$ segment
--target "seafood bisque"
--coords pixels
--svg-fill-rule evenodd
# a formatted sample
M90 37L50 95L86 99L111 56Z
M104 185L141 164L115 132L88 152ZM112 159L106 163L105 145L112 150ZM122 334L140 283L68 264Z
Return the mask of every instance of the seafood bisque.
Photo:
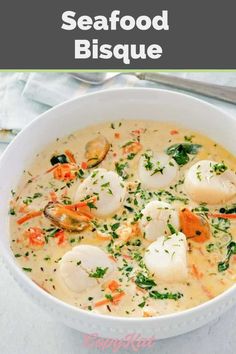
M36 155L34 159L24 172L18 187L13 191L9 209L12 251L20 267L41 288L61 300L82 309L112 316L143 317L158 316L180 311L199 305L217 296L235 283L236 255L236 192L235 157L223 148L205 136L172 124L153 121L122 120L93 125L57 140Z

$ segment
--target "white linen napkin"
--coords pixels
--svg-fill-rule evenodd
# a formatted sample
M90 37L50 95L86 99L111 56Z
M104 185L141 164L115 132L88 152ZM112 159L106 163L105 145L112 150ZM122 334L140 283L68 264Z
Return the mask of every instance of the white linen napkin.
M105 83L98 85L89 85L75 78L69 73L49 73L38 72L34 73L0 73L0 141L3 142L11 140L13 134L21 129L35 117L56 105L70 99L87 93L115 87L135 87L139 86L146 87L166 88L171 90L183 92L177 89L172 89L163 85L147 81L142 81L131 75L123 74L113 78ZM223 73L219 72L211 73L202 72L196 73L181 73L170 73L170 75L174 75L192 79L232 86L236 87L236 73L232 72ZM202 96L206 101L211 102L223 108L236 117L236 105L230 104ZM6 135L5 130L11 130ZM193 96L200 97L199 95L193 94ZM168 73L163 73L163 75L168 75Z

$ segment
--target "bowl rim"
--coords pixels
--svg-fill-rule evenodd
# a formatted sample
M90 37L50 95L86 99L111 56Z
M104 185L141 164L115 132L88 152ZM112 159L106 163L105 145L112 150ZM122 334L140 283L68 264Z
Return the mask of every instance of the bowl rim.
M26 275L17 264L14 259L14 255L9 252L5 252L5 246L0 250L1 256L8 271L11 270L11 274L18 284L20 283L26 283L30 290L35 291L40 296L41 296L49 303L51 302L59 308L71 311L78 315L82 315L91 319L96 318L102 320L120 323L124 322L137 323L145 321L145 323L149 323L173 319L173 320L190 315L195 315L206 309L206 308L211 309L216 305L225 300L223 299L229 297L234 293L236 293L236 284L235 284L212 299L191 308L180 311L154 317L126 317L101 314L82 309L57 298L44 290ZM140 91L147 92L155 94L158 93L182 97L190 101L192 101L209 108L217 113L220 113L230 120L236 121L234 117L223 109L201 99L190 95L186 93L172 91L171 89L165 89L141 87L119 87L121 88L105 89L95 92L91 92L61 103L53 107L36 117L23 128L9 144L0 157L0 170L2 167L2 161L9 153L17 140L41 120L47 119L47 115L62 108L68 106L77 101L86 100L94 96L98 96L106 94L115 94L121 91L130 92L131 94ZM6 205L2 207L5 209ZM0 244L2 242L0 238Z

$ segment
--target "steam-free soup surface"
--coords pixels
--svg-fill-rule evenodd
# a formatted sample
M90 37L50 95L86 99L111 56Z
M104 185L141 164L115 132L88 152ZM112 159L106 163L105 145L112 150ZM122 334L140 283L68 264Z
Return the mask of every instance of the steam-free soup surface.
M234 216L236 212L233 178L230 182L230 194L222 197L220 203L205 202L197 197L190 187L185 181L189 169L198 162L207 160L214 161L210 172L213 176L222 178L233 171L236 164L235 157L213 141L197 133L172 124L149 121L122 120L94 125L57 140L37 155L24 172L20 184L13 193L10 209L11 246L17 262L24 272L37 284L52 295L79 308L112 316L144 317L157 316L187 309L208 301L232 286L235 281L236 233ZM152 201L166 202L170 207L170 214L164 223L157 220L150 226L154 216L145 213L144 208ZM105 170L116 172L118 185L112 174L110 182L102 183L97 176L106 174ZM66 260L65 255L77 246L91 245L97 248L92 250L82 247ZM197 176L196 183L203 181L205 172L196 166ZM176 237L182 253L176 248L171 255L166 254L176 246L169 243ZM169 159L167 163L154 160L155 154L162 154ZM86 188L82 188L88 177L98 181ZM94 139L101 137L107 139L94 146ZM100 192L91 192L96 184L102 188ZM155 242L160 242L154 245L154 251L146 251ZM168 246L160 245L161 236ZM105 253L96 253L98 248ZM120 199L113 200L120 194ZM101 204L104 196L105 204ZM112 212L107 215L108 208Z

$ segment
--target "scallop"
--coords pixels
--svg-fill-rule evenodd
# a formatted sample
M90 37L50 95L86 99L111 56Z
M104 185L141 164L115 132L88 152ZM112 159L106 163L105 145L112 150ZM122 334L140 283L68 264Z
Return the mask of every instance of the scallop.
M84 199L90 196L95 196L98 198L94 203L95 208L91 209L91 211L95 216L102 217L108 216L114 213L121 208L125 198L126 194L126 187L121 177L117 173L100 168L94 170L79 186L76 192L75 197L75 201L79 201Z
M139 178L143 187L150 189L154 189L161 188L165 187L171 184L176 177L178 172L178 167L175 161L165 153L155 153L155 154L151 151L146 151L141 157L139 161L138 172Z
M97 286L102 284L109 279L109 278L116 269L114 262L111 261L106 253L98 247L89 245L80 245L75 247L71 250L65 253L61 260L59 264L59 275L63 282L69 290L74 292L79 293L89 288Z
M107 139L102 135L100 135L95 138L87 143L85 147L85 156L87 159L87 164L89 168L97 166L99 163L103 161L107 154L110 148L110 144Z
M186 237L183 233L179 232L170 236L161 236L146 249L144 257L144 262L147 268L153 276L159 280L166 282L182 282L186 280L188 275L187 264L187 244Z
M170 235L170 231L168 225L171 224L177 231L179 228L179 220L178 213L175 208L171 205L165 202L159 201L150 201L141 212L142 216L139 222L142 232L145 238L150 241L154 241L155 240L162 235Z
M213 161L209 160L202 160L195 163L187 172L185 178L184 186L186 191L190 198L197 202L204 202L208 204L218 204L223 203L229 200L235 196L236 192L236 177L235 172L230 170L222 163L217 163Z

